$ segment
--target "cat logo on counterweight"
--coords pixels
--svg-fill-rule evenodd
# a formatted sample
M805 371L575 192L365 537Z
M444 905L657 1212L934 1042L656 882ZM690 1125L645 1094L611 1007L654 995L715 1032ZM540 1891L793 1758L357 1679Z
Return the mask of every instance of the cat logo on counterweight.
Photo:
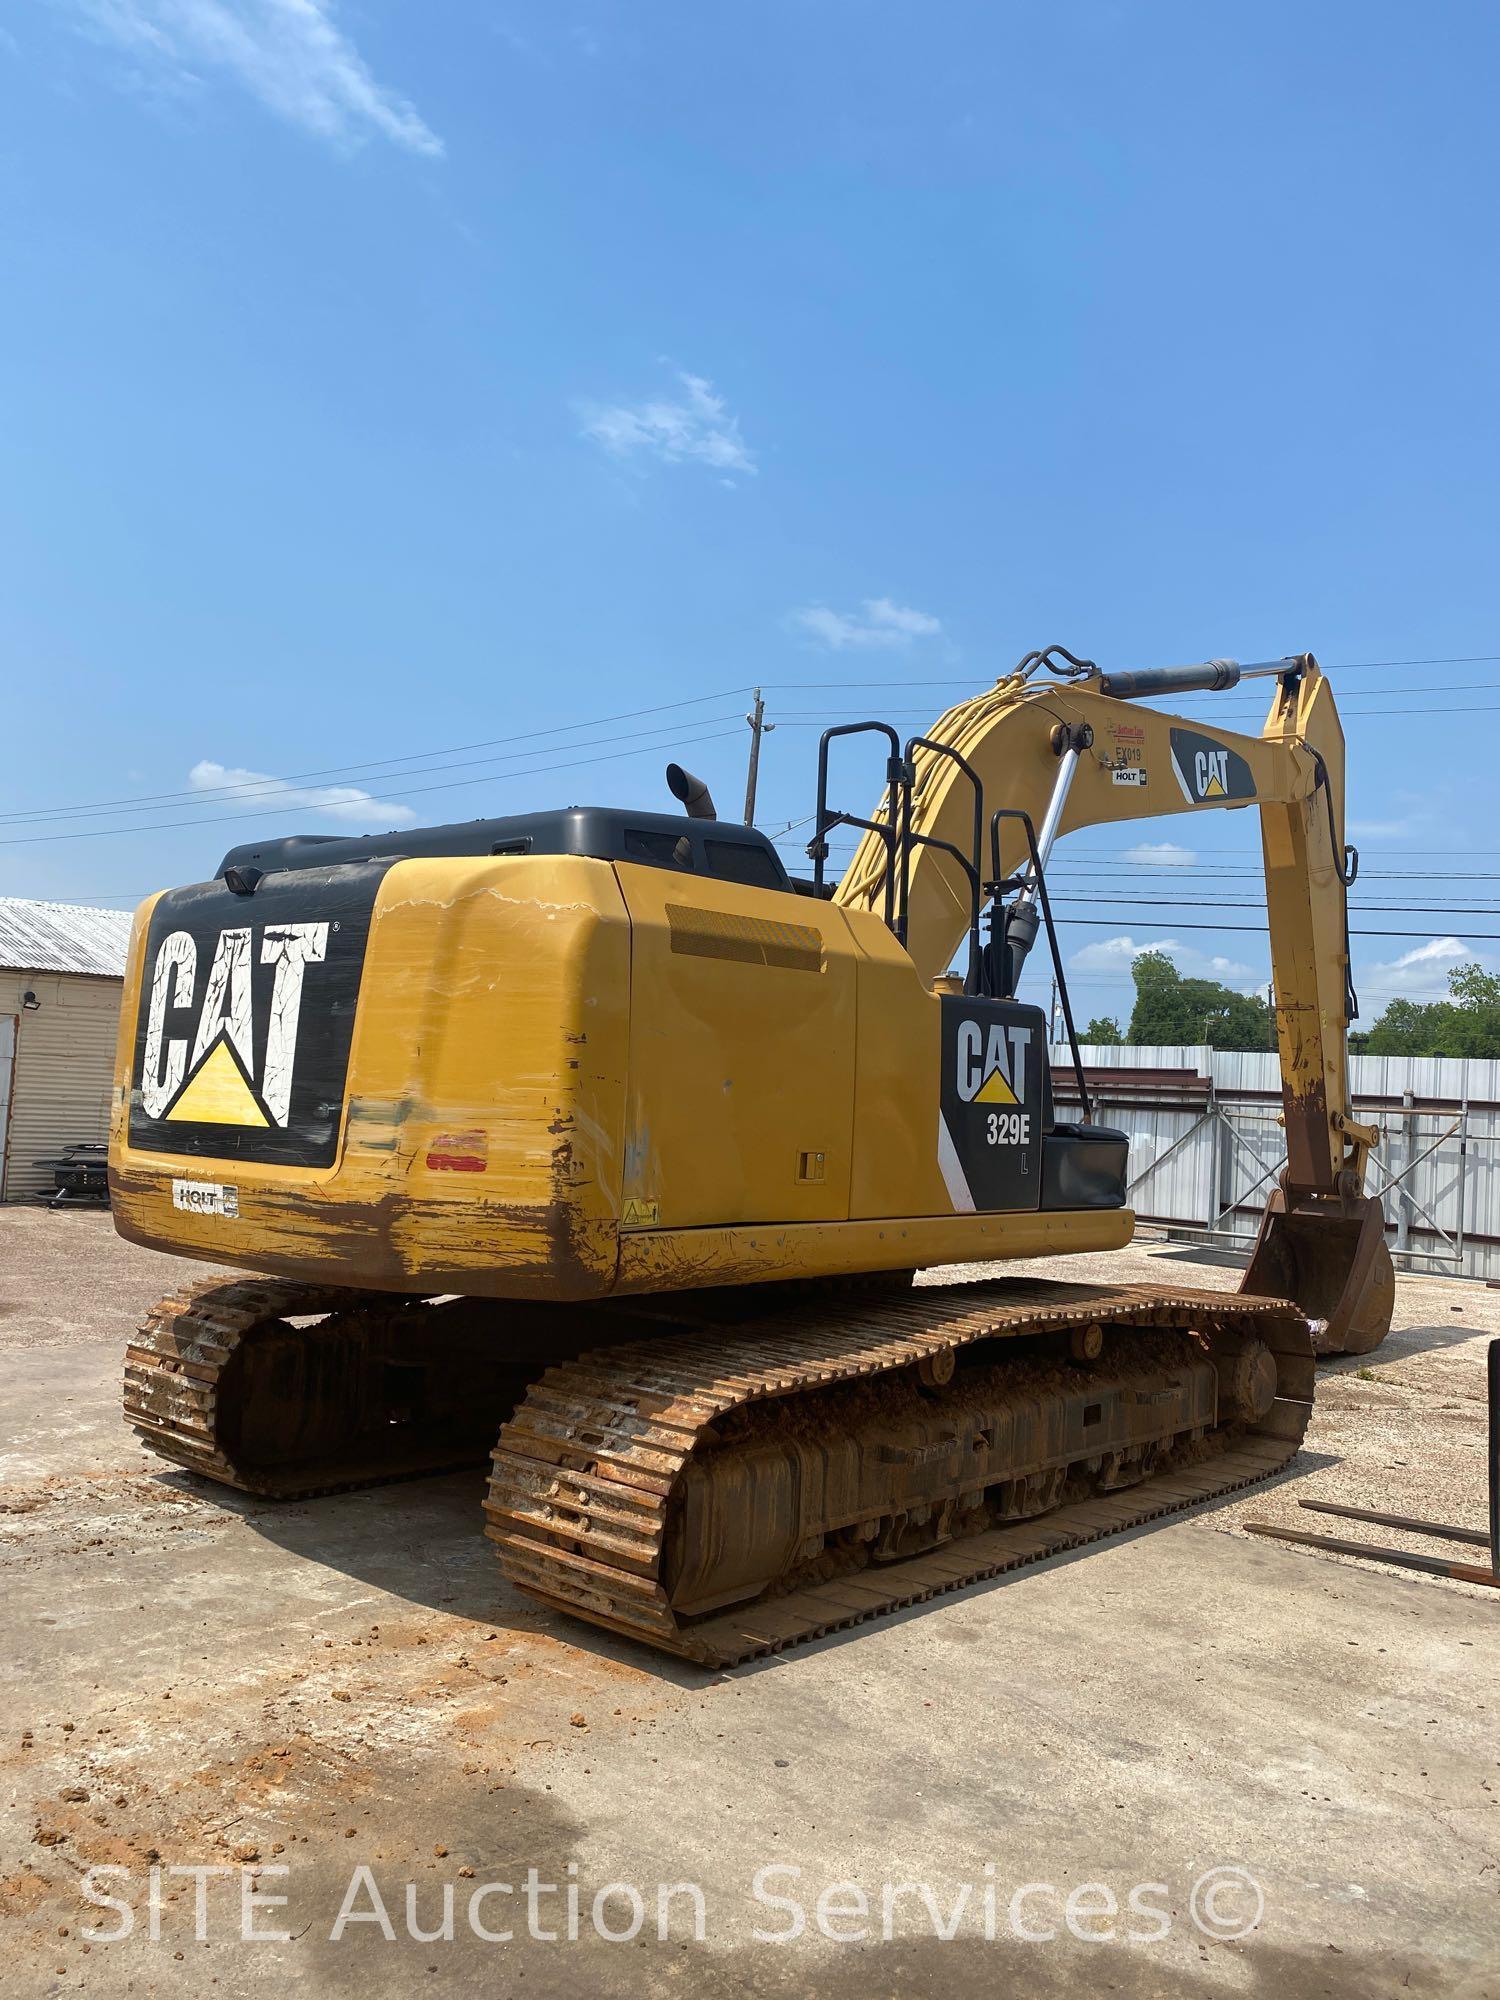
M221 929L200 991L198 944L187 930L174 930L161 941L152 969L140 1083L141 1105L148 1118L170 1122L263 1128L288 1125L304 980L308 969L326 959L329 924L325 921L266 926L257 941L252 927ZM272 968L259 1070L252 1007L252 965ZM173 1032L180 1024L191 1032Z
M154 901L144 942L135 1028L128 1129L131 1146L146 1153L315 1168L332 1166L341 1146L355 1019L377 896L392 863L382 857L368 862L271 871L247 894L218 879L165 892Z
M1016 1106L1025 1100L1027 1084L1027 1060L1033 1032L1029 1026L993 1021L986 1028L975 1018L960 1021L957 1031L957 1089L964 1102Z

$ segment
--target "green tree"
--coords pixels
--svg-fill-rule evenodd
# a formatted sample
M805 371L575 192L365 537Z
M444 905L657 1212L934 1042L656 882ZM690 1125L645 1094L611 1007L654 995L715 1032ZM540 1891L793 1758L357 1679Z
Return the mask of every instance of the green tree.
M1500 977L1472 964L1455 966L1448 971L1449 998L1425 1003L1402 998L1392 1000L1364 1039L1364 1052L1374 1055L1473 1057L1500 1057Z
M1132 970L1136 993L1128 1040L1138 1044L1206 1044L1219 1049L1264 1051L1275 1047L1274 1024L1266 1001L1257 994L1244 995L1217 981L1184 977L1164 952L1145 952L1135 959Z
M1080 1038L1082 1043L1103 1046L1118 1046L1123 1044L1124 1037L1117 1021L1111 1017L1093 1017L1087 1024Z

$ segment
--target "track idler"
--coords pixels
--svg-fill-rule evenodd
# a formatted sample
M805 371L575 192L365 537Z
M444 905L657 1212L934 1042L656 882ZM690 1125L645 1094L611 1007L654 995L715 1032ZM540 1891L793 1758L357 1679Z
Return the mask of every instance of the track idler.
M1363 1354L1377 1347L1390 1329L1395 1293L1395 1276L1380 1202L1370 1197L1299 1197L1289 1205L1286 1193L1278 1188L1267 1205L1250 1263L1240 1288L1243 1294L1294 1299L1312 1324L1315 1351L1320 1355Z

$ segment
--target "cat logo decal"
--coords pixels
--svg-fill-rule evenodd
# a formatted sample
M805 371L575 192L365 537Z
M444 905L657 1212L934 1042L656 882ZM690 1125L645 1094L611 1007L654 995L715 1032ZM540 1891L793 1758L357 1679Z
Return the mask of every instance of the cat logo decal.
M1016 1106L1027 1096L1027 1054L1033 1036L1030 1026L993 1020L985 1024L971 1017L960 1022L957 1029L957 1090L964 1102Z
M1229 746L1190 730L1173 728L1170 733L1171 766L1186 804L1191 806L1253 800L1257 795L1253 774L1247 761Z
M187 930L173 930L161 942L151 971L139 1100L151 1120L269 1129L288 1125L305 976L327 958L328 922L267 925L258 938L250 926L221 929L202 985L198 945ZM255 963L272 970L259 1066L252 1010L252 969Z
M215 880L165 892L155 900L147 927L136 1010L128 1127L131 1146L156 1154L316 1168L333 1166L340 1150L355 1019L378 891L392 863L382 860L269 872L248 895Z

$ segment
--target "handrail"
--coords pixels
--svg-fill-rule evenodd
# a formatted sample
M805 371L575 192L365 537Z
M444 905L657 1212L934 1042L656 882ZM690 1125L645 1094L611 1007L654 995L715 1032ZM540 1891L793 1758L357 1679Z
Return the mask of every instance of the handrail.
M969 962L965 978L965 992L973 994L980 991L980 914L983 895L980 867L983 838L983 785L978 775L963 755L951 746L919 735L908 738L905 753L906 778L902 793L901 833L899 847L900 887L899 911L895 935L904 946L907 937L910 850L914 843L944 851L957 860L970 880ZM921 832L912 826L913 754L918 748L951 760L974 787L974 837L971 858L966 857L953 843Z
M835 825L849 825L875 834L886 845L885 908L884 920L888 928L896 932L895 893L897 866L898 824L906 788L899 738L893 726L876 720L835 726L822 732L819 742L815 833L805 850L814 863L814 896L820 899L824 896L824 865L830 852L825 834ZM884 824L840 811L829 812L827 804L828 752L833 738L869 732L881 733L891 745L887 765L888 822Z
M993 936L996 912L1002 909L998 898L1011 879L1001 876L999 827L1002 819L1016 819L1022 823L1031 859L1032 879L1038 893L1064 1017L1085 1124L1093 1123L1093 1110L1085 1078L1068 990L1033 822L1029 813L1022 808L995 808L990 824L993 879L988 886L991 899L991 927Z

